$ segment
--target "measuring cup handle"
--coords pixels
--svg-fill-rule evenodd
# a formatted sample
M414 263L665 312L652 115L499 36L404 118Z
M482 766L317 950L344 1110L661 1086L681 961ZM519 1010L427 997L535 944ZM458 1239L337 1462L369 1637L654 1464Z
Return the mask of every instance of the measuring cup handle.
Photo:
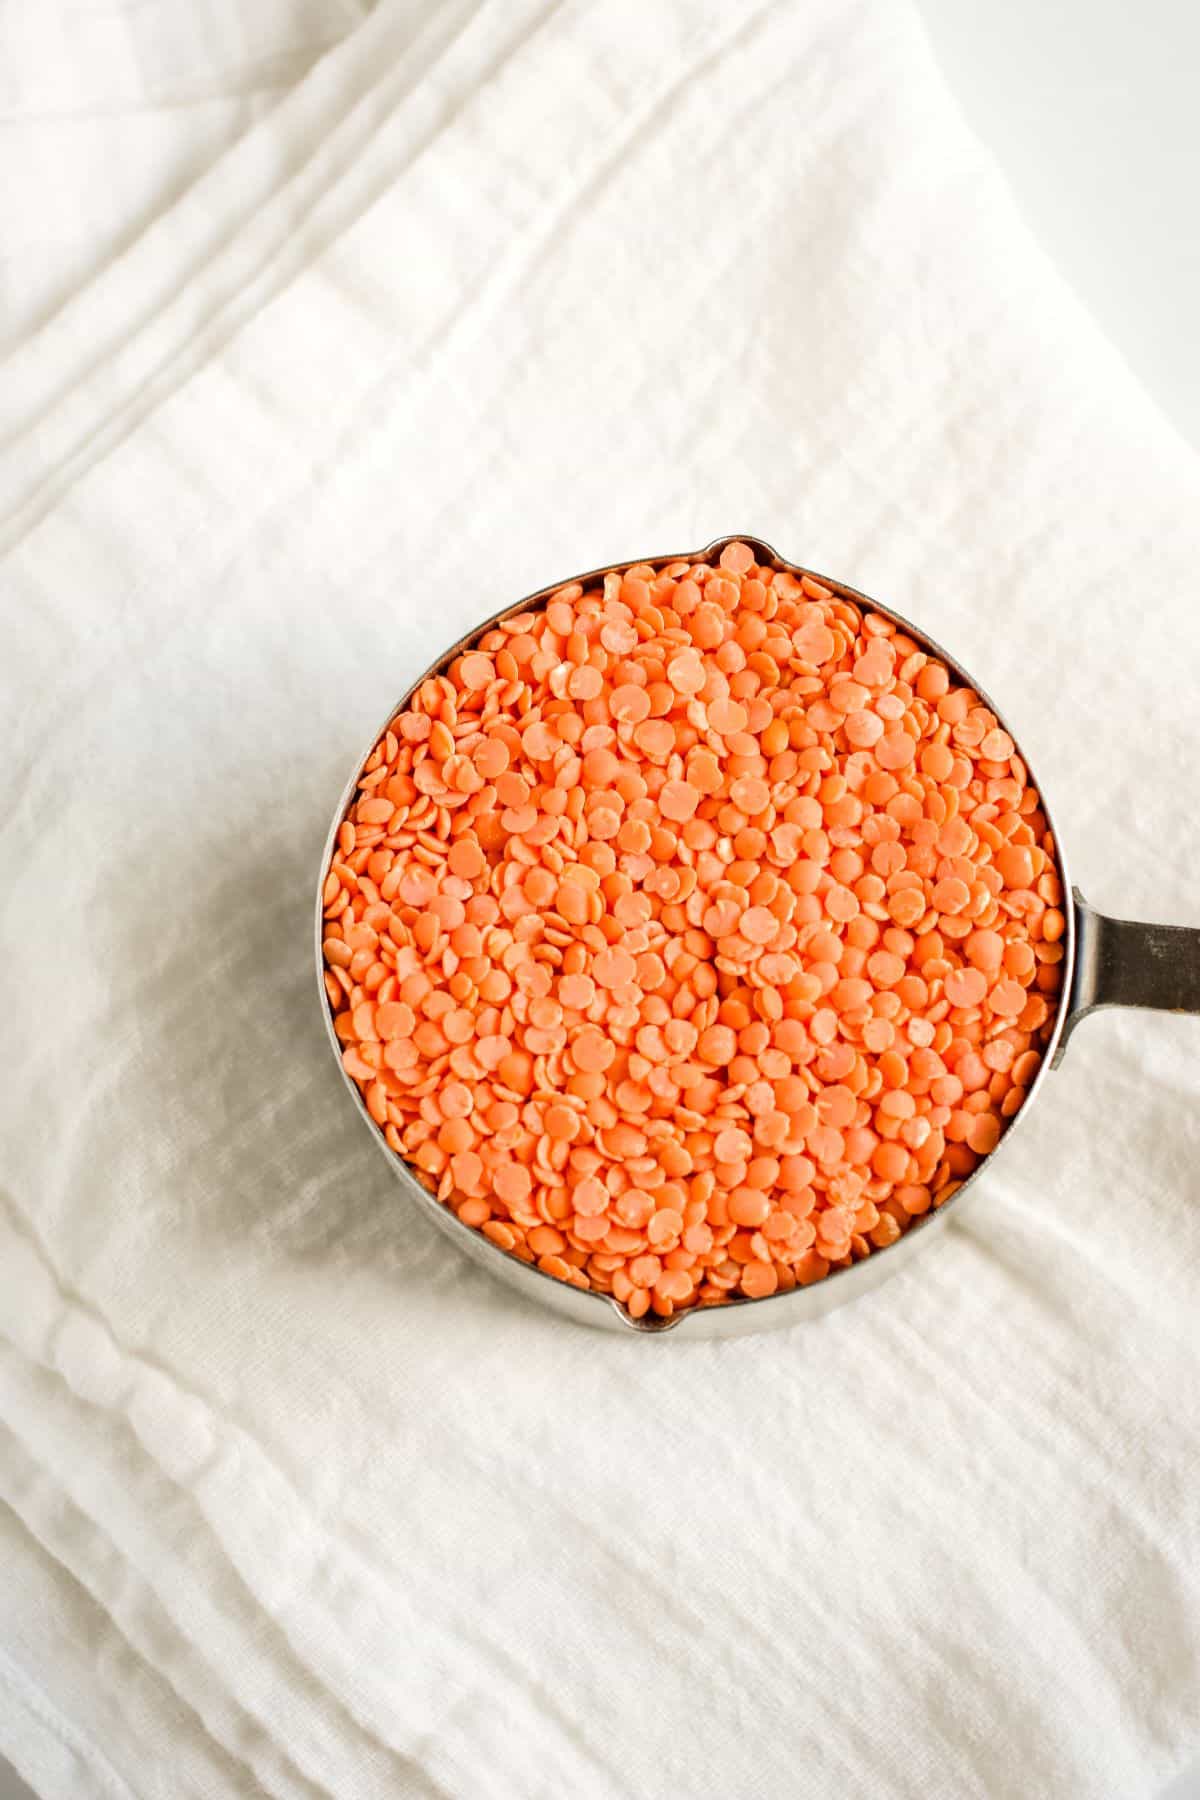
M1200 1015L1200 929L1145 923L1108 917L1092 909L1077 888L1073 892L1077 940L1074 972L1064 1028L1055 1061L1059 1059L1072 1032L1081 1019L1101 1008L1111 1006L1134 1007Z

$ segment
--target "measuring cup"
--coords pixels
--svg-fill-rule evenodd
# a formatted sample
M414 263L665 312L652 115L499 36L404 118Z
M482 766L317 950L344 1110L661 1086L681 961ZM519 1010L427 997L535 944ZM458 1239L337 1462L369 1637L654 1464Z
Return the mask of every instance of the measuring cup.
M972 688L1016 740L999 707L961 664L925 633L897 612L838 580L788 561L754 535L733 534L717 539L701 551L672 556L640 557L558 581L481 622L422 672L373 733L340 798L322 855L316 898L316 966L321 1008L338 1069L363 1121L410 1199L471 1258L524 1295L584 1326L644 1334L672 1332L688 1338L722 1338L781 1327L820 1316L876 1286L931 1240L994 1158L1003 1154L1015 1127L1030 1110L1049 1072L1059 1064L1070 1036L1083 1018L1104 1007L1121 1006L1200 1014L1200 930L1109 918L1093 909L1071 883L1061 837L1043 787L1030 770L1056 844L1066 923L1060 997L1052 1037L1025 1101L998 1144L946 1203L917 1220L890 1246L844 1268L833 1269L822 1281L758 1299L734 1298L720 1305L687 1308L665 1319L651 1312L635 1321L613 1296L574 1288L494 1246L430 1193L388 1146L344 1067L323 980L323 886L339 826L352 802L363 765L393 717L406 706L425 680L445 673L455 658L501 620L542 606L569 580L587 587L643 563L659 567L677 561L714 563L732 541L749 545L758 564L815 578L833 593L887 618Z

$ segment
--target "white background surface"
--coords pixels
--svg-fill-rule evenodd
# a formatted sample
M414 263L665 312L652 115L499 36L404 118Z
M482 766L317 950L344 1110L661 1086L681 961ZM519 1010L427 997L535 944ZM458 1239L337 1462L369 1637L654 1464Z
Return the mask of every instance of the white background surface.
M1050 7L1027 0L969 8L958 0L919 0L939 58L970 125L995 154L1032 226L1114 342L1181 432L1200 447L1200 230L1197 226L1197 194L1200 189L1200 112L1195 103L1200 64L1200 8L1159 0L1132 10L1121 0L1058 0ZM0 1800L15 1800L28 1792L0 1768ZM1172 1787L1172 1800L1200 1794L1200 1773Z
M1200 446L1200 112L1200 8L1186 0L1147 0L1133 8L1124 0L1019 0L968 7L959 0L917 0L939 61L970 125L990 149L1007 177L1029 224L1157 402L1193 444Z

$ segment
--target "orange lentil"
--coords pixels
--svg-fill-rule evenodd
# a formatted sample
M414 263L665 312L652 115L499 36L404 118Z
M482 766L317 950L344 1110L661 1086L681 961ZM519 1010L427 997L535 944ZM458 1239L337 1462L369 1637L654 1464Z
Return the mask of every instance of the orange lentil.
M678 563L560 588L545 607L486 631L391 722L364 767L323 881L325 983L345 1067L390 1146L467 1226L556 1279L610 1293L636 1317L789 1290L894 1242L913 1219L942 1204L996 1146L1034 1081L1055 1023L1066 923L1048 823L1009 734L973 692L890 623L812 579L758 567L750 545L727 544L715 569Z

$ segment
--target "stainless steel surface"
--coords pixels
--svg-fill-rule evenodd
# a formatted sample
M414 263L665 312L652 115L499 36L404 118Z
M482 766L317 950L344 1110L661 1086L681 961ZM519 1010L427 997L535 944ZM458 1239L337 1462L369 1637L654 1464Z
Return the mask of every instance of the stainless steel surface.
M732 541L748 543L760 564L815 578L835 593L885 617L946 664L1003 721L1003 713L975 678L928 634L889 607L834 578L786 560L756 535L731 533L696 551L636 557L578 575L567 575L476 625L412 683L372 734L338 802L322 853L316 891L315 950L320 1005L339 1072L365 1125L410 1199L465 1253L499 1279L558 1314L590 1327L650 1336L669 1332L687 1338L724 1338L778 1328L821 1316L879 1285L932 1238L963 1205L982 1172L1003 1151L1030 1108L1078 1018L1104 1005L1149 1005L1200 1013L1200 933L1105 919L1091 910L1070 883L1062 842L1044 791L1030 770L1056 843L1066 903L1062 993L1064 997L1042 1064L1026 1100L997 1147L944 1206L915 1223L893 1245L809 1287L756 1300L736 1299L715 1307L693 1308L665 1320L651 1314L635 1322L613 1297L577 1290L506 1254L463 1223L422 1186L389 1148L344 1067L323 982L323 883L337 831L353 797L363 765L390 722L428 678L443 673L457 654L500 620L539 606L568 581L592 582L643 563L662 565L675 561L712 561ZM1184 940L1168 953L1161 946L1177 937ZM1085 947L1086 963L1077 974L1080 945Z
M1116 1006L1200 1015L1200 929L1153 924L1109 917L1092 909L1077 888L1071 894L1078 941L1067 1009L1052 1066L1060 1062L1068 1040L1081 1019L1098 1010Z

